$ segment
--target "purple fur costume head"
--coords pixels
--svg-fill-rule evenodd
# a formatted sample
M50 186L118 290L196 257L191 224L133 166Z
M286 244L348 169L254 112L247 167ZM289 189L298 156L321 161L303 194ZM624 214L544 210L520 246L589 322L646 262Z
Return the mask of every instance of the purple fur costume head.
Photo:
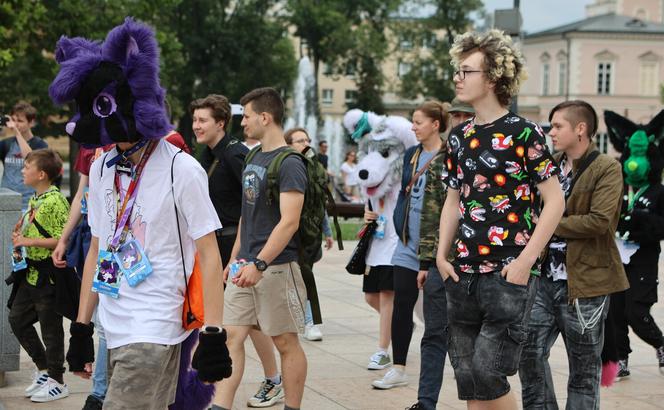
M145 139L158 139L166 135L172 128L167 116L164 104L165 91L159 84L159 51L154 32L150 27L127 16L123 24L111 30L103 43L78 37L74 38L61 37L56 46L55 57L60 66L60 71L49 88L50 97L57 105L75 101L77 111L66 126L67 133L76 141L87 146L97 146L120 142L134 142Z

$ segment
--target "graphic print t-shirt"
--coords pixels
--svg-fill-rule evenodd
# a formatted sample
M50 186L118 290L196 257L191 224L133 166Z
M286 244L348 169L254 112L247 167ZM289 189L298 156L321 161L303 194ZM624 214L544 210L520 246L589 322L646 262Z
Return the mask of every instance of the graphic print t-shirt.
M268 152L258 151L244 169L242 180L243 189L241 231L241 246L238 259L252 260L263 249L270 235L281 218L278 202L267 204L267 172L269 165L287 146ZM294 156L289 156L283 160L279 173L278 183L280 192L294 191L304 193L306 188L307 180L306 168L301 158ZM294 236L281 254L270 263L274 265L296 261L298 257L297 242Z
M546 261L543 268L549 278L550 276L554 281L561 280L567 280L566 259L567 244L564 238L553 235L549 243L549 249ZM564 155L559 165L561 171L558 176L566 200L569 196L571 183L573 179L573 174L571 169L565 176L561 170L565 170L566 158Z
M536 185L557 174L558 168L546 147L543 130L535 124L510 112L504 116L489 124L478 125L474 123L474 118L454 128L448 137L447 186L460 192L459 212L460 216L455 265L461 272L474 273L487 273L497 271L517 257L529 241L537 221L537 210Z

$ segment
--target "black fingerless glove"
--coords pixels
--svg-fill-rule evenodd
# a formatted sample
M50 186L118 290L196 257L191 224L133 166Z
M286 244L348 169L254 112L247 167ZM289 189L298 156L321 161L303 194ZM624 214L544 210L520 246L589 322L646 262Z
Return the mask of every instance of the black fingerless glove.
M66 359L68 363L70 371L75 372L79 372L84 371L85 364L94 362L94 345L92 336L94 332L94 324L92 323L87 325L79 322L71 322L70 331L71 336L69 342L69 348L66 355Z
M201 332L199 336L199 343L192 360L192 367L198 371L198 377L201 381L211 383L230 377L232 372L232 363L228 349L226 345L226 332L223 328L221 332Z

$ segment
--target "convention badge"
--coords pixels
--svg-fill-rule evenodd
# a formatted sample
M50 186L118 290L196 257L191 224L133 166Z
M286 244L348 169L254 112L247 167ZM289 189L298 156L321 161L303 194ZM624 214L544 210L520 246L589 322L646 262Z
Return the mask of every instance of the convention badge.
M17 247L10 246L10 250L12 265L12 271L16 272L27 268L27 260L26 262L27 253L25 247L21 246Z
M89 188L87 185L84 189L82 198L81 199L81 214L85 214L84 215L88 213L88 206Z
M129 160L122 158L116 164L116 172L121 173L123 173L127 175L132 175L132 164Z
M100 249L98 257L97 265L93 281L92 291L102 294L104 294L114 298L118 298L121 276L121 271L115 260L112 252Z
M379 239L383 239L385 236L385 227L387 220L385 216L384 215L380 215L376 221L377 225L374 235L374 238Z
M136 286L147 278L153 271L152 267L139 242L133 239L120 246L113 254L115 261L119 267L128 284L132 287Z

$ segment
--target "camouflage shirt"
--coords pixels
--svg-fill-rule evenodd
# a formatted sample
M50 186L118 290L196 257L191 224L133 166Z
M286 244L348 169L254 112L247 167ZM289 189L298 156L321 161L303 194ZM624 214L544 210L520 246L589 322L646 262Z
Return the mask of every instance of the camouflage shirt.
M428 270L431 265L435 263L438 244L440 216L446 195L446 186L443 181L446 174L445 163L447 150L445 140L441 148L430 163L426 172L426 180L420 224L420 237L417 254L420 264L420 270ZM417 163L422 149L421 144L406 151L404 161L403 179L401 196L406 195L403 189L409 182L413 175L413 169ZM397 233L404 244L407 240L407 224L402 231Z

